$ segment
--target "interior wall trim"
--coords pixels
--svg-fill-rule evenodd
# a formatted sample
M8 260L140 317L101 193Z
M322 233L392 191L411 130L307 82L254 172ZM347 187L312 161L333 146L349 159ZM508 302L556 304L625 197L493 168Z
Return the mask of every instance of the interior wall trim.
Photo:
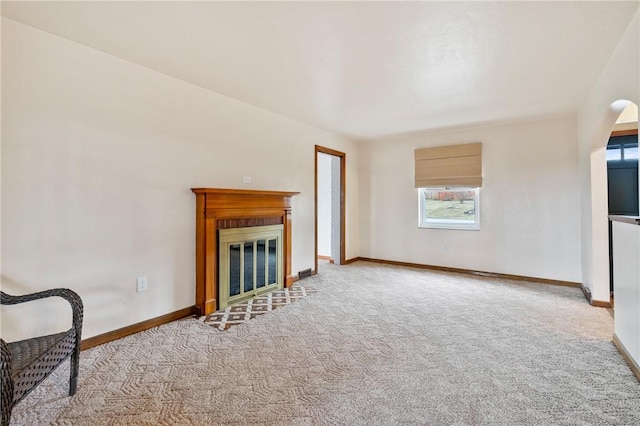
M640 382L640 367L632 358L629 353L616 334L614 333L612 341L613 343L621 354L624 359L638 380Z
M609 308L609 309L613 308L613 304L610 300L609 302L597 300L593 300L592 297L591 290L583 284L582 283L581 288L581 289L585 297L585 298L589 304L595 307Z
M613 308L613 304L610 302L595 300L591 299L590 302L591 305L595 307L598 307L611 309Z
M458 268L433 265L405 262L371 258L359 257L354 259L350 259L350 263L358 260L399 266L403 266L442 271L459 273L463 274L520 281L535 282L544 284L555 285L578 288L582 288L582 284L577 282L541 278L507 274L473 270Z
M81 350L85 350L108 342L112 341L161 325L180 319L193 315L193 307L188 307L183 309L153 318L134 324L127 326L105 333L89 338L81 340Z
M315 145L314 152L314 241L315 251L314 270L318 272L318 153L323 153L340 158L340 264L346 264L346 210L346 154L342 152L317 145Z
M636 135L638 134L638 130L636 127L635 129L621 130L615 130L611 132L611 137L627 136Z

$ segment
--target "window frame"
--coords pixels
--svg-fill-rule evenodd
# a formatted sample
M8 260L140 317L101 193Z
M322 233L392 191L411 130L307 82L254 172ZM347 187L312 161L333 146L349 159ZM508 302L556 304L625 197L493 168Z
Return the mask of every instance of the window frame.
M480 231L480 188L476 187L439 187L437 188L418 188L418 227L425 229L438 229L461 230L467 230ZM473 222L447 219L430 219L426 217L426 213L425 202L426 198L424 194L425 191L432 191L441 192L446 191L475 192L474 203L474 209Z

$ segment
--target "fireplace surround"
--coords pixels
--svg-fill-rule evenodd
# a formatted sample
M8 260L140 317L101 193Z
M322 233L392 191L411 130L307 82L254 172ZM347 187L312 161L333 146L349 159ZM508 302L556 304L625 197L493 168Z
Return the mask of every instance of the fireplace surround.
M196 197L196 297L194 313L198 315L208 315L220 308L219 297L220 269L219 265L220 249L220 230L282 225L281 247L282 253L278 260L285 286L290 287L294 281L291 272L291 198L300 192L205 188L191 188Z

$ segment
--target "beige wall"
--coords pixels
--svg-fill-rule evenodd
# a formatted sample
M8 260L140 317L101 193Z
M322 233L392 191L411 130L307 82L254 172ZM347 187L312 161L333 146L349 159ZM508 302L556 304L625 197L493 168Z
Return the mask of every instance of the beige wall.
M638 117L638 106L635 104L629 104L622 112L616 121L616 124L635 123L637 129Z
M577 152L576 121L574 116L563 116L538 121L413 135L377 141L361 146L361 173L361 255L366 257L579 282L581 278L579 220L580 209ZM472 142L483 142L483 184L480 203L480 231L430 229L418 229L418 198L414 183L414 149Z
M639 82L639 51L639 20L637 12L598 80L583 103L578 115L579 152L581 189L581 209L582 261L583 279L585 286L591 289L593 299L608 302L609 298L608 228L607 217L608 210L607 189L607 176L605 156L605 147L615 122L626 105L614 102L621 100L633 101L638 106L640 89Z
M85 300L85 338L194 305L194 222L195 200L190 187L219 187L301 191L293 203L293 273L314 265L314 144L336 149L347 153L347 257L358 255L358 179L358 156L356 143L203 89L4 18L2 28L2 138L2 288L16 294L64 285L76 290ZM45 324L44 313L56 313L59 306L43 307L37 315L17 320L15 307L2 308L2 336L8 340L21 337L19 327L33 335L63 323ZM149 276L149 291L136 293L135 284L137 276ZM242 185L242 176L252 176L252 185Z

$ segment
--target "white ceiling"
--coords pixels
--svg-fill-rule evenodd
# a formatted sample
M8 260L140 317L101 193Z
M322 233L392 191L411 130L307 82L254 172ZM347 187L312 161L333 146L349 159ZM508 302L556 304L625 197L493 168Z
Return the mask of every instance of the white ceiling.
M4 16L242 101L344 135L362 139L407 132L510 120L576 111L592 87L638 7L638 2L186 2L145 1L139 2L1 2Z

